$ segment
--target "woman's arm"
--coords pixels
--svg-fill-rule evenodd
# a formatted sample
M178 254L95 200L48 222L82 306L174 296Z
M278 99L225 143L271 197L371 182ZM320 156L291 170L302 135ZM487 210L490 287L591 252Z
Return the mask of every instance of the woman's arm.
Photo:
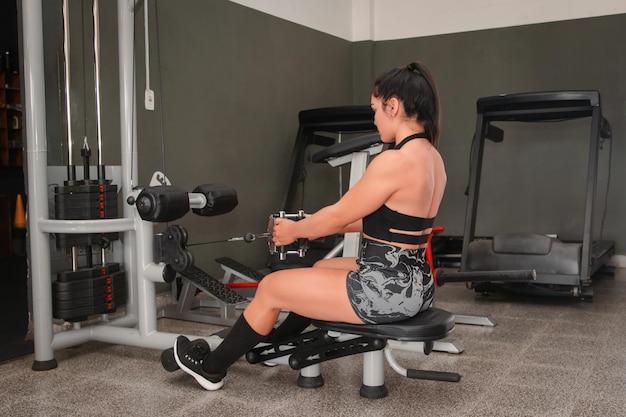
M334 204L327 206L297 222L280 218L275 220L273 238L275 244L279 246L287 245L299 238L313 239L338 233L353 232L360 232L362 228L362 218L382 206L400 186L403 169L401 160L395 152L385 152L378 156L370 163L363 176L339 201Z
M360 219L343 228L339 233L341 233L362 232L362 219Z

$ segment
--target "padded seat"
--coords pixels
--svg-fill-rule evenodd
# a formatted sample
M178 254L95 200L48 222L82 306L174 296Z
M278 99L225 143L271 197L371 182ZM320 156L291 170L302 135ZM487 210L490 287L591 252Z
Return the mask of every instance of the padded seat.
M371 337L378 338L391 339L401 341L430 341L442 339L452 332L455 326L453 314L449 312L436 308L432 307L427 310L418 314L412 318L398 322L382 324L352 324L340 322L331 322L314 320L313 325L324 330Z

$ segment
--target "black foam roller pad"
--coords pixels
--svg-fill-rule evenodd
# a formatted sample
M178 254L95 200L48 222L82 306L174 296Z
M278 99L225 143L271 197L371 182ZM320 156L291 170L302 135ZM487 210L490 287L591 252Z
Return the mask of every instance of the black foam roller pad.
M217 184L206 184L196 187L192 192L204 194L207 200L205 207L198 209L191 209L195 214L203 216L214 216L227 213L233 210L238 204L238 199L236 190L233 188L224 184L215 183Z

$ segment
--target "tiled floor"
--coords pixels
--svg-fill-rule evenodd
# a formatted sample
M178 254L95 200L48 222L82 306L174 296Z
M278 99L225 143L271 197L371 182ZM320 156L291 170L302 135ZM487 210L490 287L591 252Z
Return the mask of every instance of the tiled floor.
M593 302L570 300L527 299L503 296L481 297L461 284L448 284L438 289L436 306L453 312L492 315L499 323L493 328L458 325L452 335L466 347L463 354L433 352L430 356L400 352L396 357L404 366L460 372L463 376L459 384L405 379L387 367L385 376L390 396L376 401L359 397L362 361L359 355L322 363L325 385L316 389L300 389L295 383L298 373L285 366L268 367L239 361L230 369L224 389L214 392L203 391L192 378L180 371L168 373L160 365L160 351L141 348L92 342L54 352L59 365L55 370L36 372L31 370L33 355L0 364L0 416L185 416L208 415L233 416L511 416L626 416L626 269L618 269L615 274L602 277L594 283L595 295ZM203 324L160 319L159 330L206 336L221 328Z

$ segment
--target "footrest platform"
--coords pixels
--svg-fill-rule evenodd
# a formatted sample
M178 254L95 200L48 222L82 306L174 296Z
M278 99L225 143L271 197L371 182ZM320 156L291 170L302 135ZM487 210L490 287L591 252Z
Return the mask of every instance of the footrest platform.
M228 268L232 270L235 275L239 276L244 279L247 279L259 282L265 277L265 275L229 257L221 257L214 260L224 268Z
M224 284L212 277L202 270L194 266L190 266L180 273L191 282L203 289L216 298L227 304L236 304L249 301L248 300L235 291L225 286Z

